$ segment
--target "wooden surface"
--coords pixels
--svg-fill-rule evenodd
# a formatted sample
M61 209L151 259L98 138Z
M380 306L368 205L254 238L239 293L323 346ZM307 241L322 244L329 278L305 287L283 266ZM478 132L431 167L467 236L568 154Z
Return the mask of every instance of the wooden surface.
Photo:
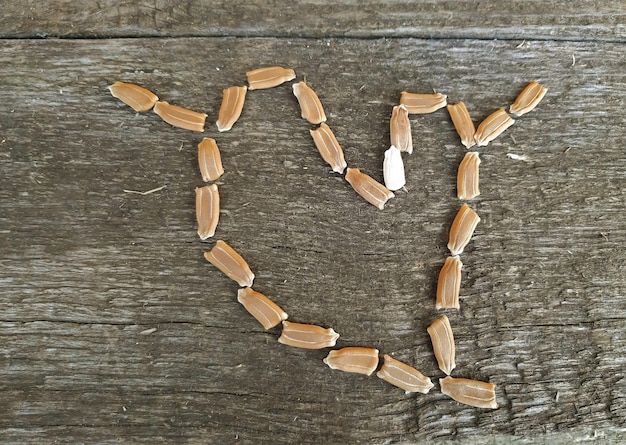
M471 443L624 441L626 416L626 305L625 138L624 10L622 2L583 2L566 15L562 2L512 2L507 16L491 2L389 2L385 4L307 2L305 15L283 7L281 2L214 5L212 12L198 2L139 2L114 8L109 1L79 9L70 2L4 4L0 56L0 335L0 440L4 443L413 443L439 439ZM446 93L452 103L463 99L476 123L498 108L508 106L527 82L537 78L550 89L542 104L481 151L481 196L471 204L483 219L464 255L460 312L448 311L457 343L457 376L495 382L500 409L487 411L460 405L439 393L439 372L425 328L440 314L434 308L435 281L445 258L448 229L460 204L455 195L456 169L465 152L445 110L412 118L415 152L405 158L407 185L382 212L367 204L319 158L288 84L272 90L249 92L242 117L230 132L218 133L214 125L223 87L244 84L246 70L269 64L289 65L317 91L349 163L382 180L381 161L389 140L388 119L401 90ZM216 234L242 253L256 274L255 288L273 297L295 321L329 325L342 335L337 346L372 346L418 367L437 384L428 395L409 395L377 378L333 372L321 362L327 351L298 350L277 343L278 329L267 332L236 302L237 286L201 257L215 241L201 242L195 232L194 188L202 184L196 163L196 145L204 135L218 139L226 173L219 181L223 212ZM210 115L203 135L169 127L152 112L138 115L110 95L106 87L117 80L140 83L163 99ZM144 196L123 191L145 191L164 186L164 190ZM44 34L71 39L30 39Z

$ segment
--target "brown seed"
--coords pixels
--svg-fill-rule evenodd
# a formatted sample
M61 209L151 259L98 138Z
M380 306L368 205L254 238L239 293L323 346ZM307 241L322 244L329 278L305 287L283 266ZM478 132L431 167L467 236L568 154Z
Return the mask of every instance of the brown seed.
M288 315L275 303L262 293L254 291L251 287L238 289L238 300L250 314L260 322L266 330L271 329L288 318Z
M332 167L333 171L342 174L347 166L342 149L330 128L323 122L318 129L309 131L319 152L324 160Z
M198 144L198 160L199 166L203 179L205 182L217 180L224 172L221 160L221 155L215 140L211 138L205 138Z
M467 204L463 204L459 210L451 226L449 237L448 247L452 255L460 255L469 242L480 219L477 213L471 208Z
M318 349L335 346L337 340L340 336L331 328L324 328L316 325L304 324L283 321L283 328L282 333L278 340L281 343L289 346L307 349Z
M327 357L323 360L330 368L347 372L364 374L369 376L375 371L378 366L379 360L379 352L377 349L361 347L348 347L337 350L330 351Z
M243 86L241 87L233 86L223 90L223 98L216 123L219 132L229 131L240 116L244 105L247 87Z
M501 108L489 116L479 124L474 137L478 146L485 146L516 122L507 114L505 110Z
M326 121L326 116L324 112L322 104L317 95L304 81L293 84L293 92L299 102L301 110L301 117L313 124L319 124Z
M154 105L154 112L162 118L166 122L176 127L198 132L204 132L204 126L207 115L203 113L196 112L185 108L169 104L168 102L160 101Z
M401 93L400 103L406 106L409 114L424 114L431 113L447 105L447 96L439 93L435 94L426 94L410 93L405 91Z
M410 121L408 115L408 111L405 105L393 106L392 115L390 121L390 135L391 145L394 146L403 152L408 152L410 155L413 151L411 127Z
M535 108L545 95L548 89L537 82L538 81L532 80L522 91L510 107L510 112L517 117L521 116L531 111Z
M439 367L444 373L449 375L456 365L455 362L455 347L453 333L448 319L445 315L434 321L427 329L432 341L435 356Z
M217 185L212 184L202 187L196 188L196 212L198 227L198 234L202 240L212 237L215 233L219 218L219 195Z
M208 252L204 254L205 258L221 271L236 282L243 287L251 287L255 276L251 271L248 265L245 261L235 250L222 240L218 240L215 246Z
M117 81L108 87L112 95L131 107L138 112L148 111L153 107L158 100L158 97L150 91L142 87L135 84Z
M377 376L391 384L405 390L406 393L415 392L419 392L425 394L429 392L434 385L429 378L416 369L395 359L388 355L384 355L384 363L380 370L377 372Z
M475 152L467 152L458 168L457 183L457 195L460 200L470 200L480 195L479 184L479 168L480 162L479 153Z
M496 409L498 406L496 399L495 388L494 384L463 378L454 378L449 376L439 380L442 393L461 403L480 408Z
M462 263L457 255L447 258L440 272L437 286L436 305L436 309L459 309L459 294L460 288Z
M296 76L294 70L285 68L278 66L272 66L270 67L264 67L253 70L246 73L249 86L249 90L272 88L288 81L293 80Z
M475 145L474 135L475 137L475 126L463 101L456 104L447 105L447 109L450 115L455 128L460 137L462 144L468 149Z
M378 208L382 210L386 202L395 195L384 186L369 176L363 173L357 168L347 168L347 172L345 178L350 184L356 192L360 195L367 201Z

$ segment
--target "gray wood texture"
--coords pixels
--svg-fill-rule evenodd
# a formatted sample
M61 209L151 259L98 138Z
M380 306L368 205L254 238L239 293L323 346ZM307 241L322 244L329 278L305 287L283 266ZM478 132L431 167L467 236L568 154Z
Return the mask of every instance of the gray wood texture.
M193 3L165 28L118 9L85 10L81 21L70 2L47 2L59 6L57 11L5 5L6 17L23 17L2 23L4 37L48 35L171 35L176 38L46 39L4 39L0 51L0 338L0 440L4 443L337 443L411 443L452 440L462 443L621 442L626 434L626 271L624 203L626 196L624 44L619 2L609 2L595 22L554 9L530 27L537 40L516 40L375 38L394 14L375 20L369 3L361 31L351 30L348 12L339 19L293 21L294 11L269 12L257 30L250 25L252 10L222 9L205 33L262 34L267 38L175 37L179 34L200 33ZM229 132L219 134L214 126L223 88L245 82L245 71L268 64L289 65L317 91L348 162L382 181L381 163L389 138L388 119L401 91L444 92L451 102L465 101L476 124L497 108L508 106L529 80L538 79L550 89L542 104L481 150L481 196L470 203L483 219L464 255L460 312L447 311L457 340L457 366L452 375L495 382L500 409L489 411L459 405L438 391L439 372L425 328L441 313L434 309L435 280L447 254L447 233L460 203L455 194L456 169L465 152L445 110L412 118L415 152L405 158L408 185L381 212L365 202L320 159L288 84L271 90L249 92L241 119ZM337 346L370 346L416 366L437 384L428 395L409 395L377 378L331 371L321 362L328 351L297 350L277 343L279 328L266 332L236 301L237 286L201 257L215 241L201 242L195 232L194 188L203 184L196 165L196 145L204 136L217 138L226 172L218 182L223 209L216 236L239 250L256 274L255 287L277 301L294 321L332 326L341 335ZM204 135L170 127L152 112L137 114L110 95L106 87L117 80L139 83L170 102L209 114ZM322 35L330 28L351 38L299 38L303 22ZM506 22L494 14L486 17L483 33L506 33ZM575 41L539 40L563 24ZM427 3L387 3L392 12L429 7ZM331 7L321 2L305 6L353 12L357 3ZM173 19L179 7L150 3ZM431 13L433 24L454 1ZM123 191L147 191L163 185L164 189L146 196ZM70 20L78 31L63 31Z

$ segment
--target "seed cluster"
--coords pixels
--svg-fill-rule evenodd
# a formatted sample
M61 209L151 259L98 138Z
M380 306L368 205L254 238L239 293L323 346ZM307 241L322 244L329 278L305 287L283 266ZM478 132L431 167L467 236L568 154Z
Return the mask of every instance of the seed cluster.
M368 202L382 210L395 191L405 187L405 175L402 153L413 153L410 114L432 113L446 106L463 145L468 149L474 145L485 146L516 122L502 108L488 116L476 130L464 102L448 105L446 95L402 92L399 105L393 107L390 123L391 146L385 153L383 164L384 185L354 167L348 167L341 147L329 126L321 101L314 90L303 81L293 84L293 90L301 109L301 117L318 127L309 131L322 158L337 174L342 174L355 191ZM203 255L210 263L239 284L238 301L267 330L283 324L279 342L292 347L315 349L334 347L339 336L332 328L287 321L288 314L269 298L252 288L255 276L242 256L224 241L218 240L213 248ZM369 376L378 369L377 376L393 385L410 392L428 393L434 385L429 378L413 367L386 354L381 367L378 349L354 346L330 351L324 361L330 368ZM444 314L427 328L439 368L448 376L440 380L440 391L458 402L481 408L497 409L495 384L450 376L456 365L454 336L448 317ZM451 256L446 259L439 275L435 309L458 309L462 265L459 256L469 242L480 219L478 214L465 202L459 210L450 229L448 246ZM167 122L177 127L200 132L204 131L205 114L160 102L155 94L138 85L116 82L109 87L112 95L139 112L152 109ZM249 86L232 86L223 90L223 99L216 124L220 132L230 130L242 113L247 91L275 87L296 78L294 70L276 66L256 69L247 73ZM196 188L196 211L199 237L204 240L214 235L219 219L219 195L216 183ZM480 195L478 169L480 161L478 152L468 152L459 167L457 179L457 195L460 200L470 200ZM215 139L204 138L198 147L199 169L205 182L216 181L223 173L220 153ZM548 90L534 80L524 89L509 110L518 117L534 109Z

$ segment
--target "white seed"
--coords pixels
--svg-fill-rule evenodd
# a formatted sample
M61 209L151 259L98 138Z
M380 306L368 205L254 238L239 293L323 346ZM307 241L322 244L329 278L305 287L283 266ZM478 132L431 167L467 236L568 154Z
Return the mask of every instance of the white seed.
M224 172L221 160L221 156L215 139L209 138L205 138L198 144L198 160L199 166L203 179L205 182L217 180Z
M330 351L327 357L323 361L332 369L340 370L346 372L358 373L370 376L377 368L379 361L379 351L373 348L357 347L348 347L337 350Z
M460 255L469 242L480 219L477 213L471 208L467 204L463 204L459 210L451 226L449 237L448 247L452 255Z
M249 90L272 88L288 81L293 80L296 76L294 70L285 68L278 66L271 66L256 69L246 73L249 86Z
M390 135L391 145L396 147L403 152L413 153L413 147L411 126L406 106L401 104L401 105L393 107L392 115L390 121Z
M237 282L241 287L251 287L255 277L245 260L231 247L222 240L218 240L213 248L209 252L205 252L204 257L211 263L230 278Z
M406 184L404 166L400 150L392 145L389 149L385 151L383 165L383 174L385 186L392 191L400 190Z
M459 294L460 288L462 263L457 255L447 258L440 272L437 285L436 304L436 309L459 309Z
M531 111L535 108L545 95L548 89L534 80L524 88L510 108L510 112L514 115L519 117Z
M347 166L342 149L330 128L323 122L318 129L309 131L319 152L324 160L332 167L333 171L342 174Z
M461 403L480 408L494 409L498 408L495 391L495 385L490 383L463 378L453 378L449 376L439 380L442 393Z
M444 316L434 321L427 329L431 339L435 356L439 367L444 373L449 375L456 366L455 361L455 347L453 333L447 316Z
M479 168L480 162L479 153L475 152L467 152L458 168L457 181L457 195L460 200L470 200L480 195L479 184Z
M196 212L198 227L198 234L202 240L212 237L215 233L219 218L219 195L217 185L212 184L202 187L196 188Z
M293 92L299 102L301 110L301 116L312 124L319 124L326 121L326 116L324 112L322 104L314 90L313 90L304 82L301 82L293 84Z
M325 328L315 325L305 324L283 321L283 328L282 333L278 340L281 343L289 346L307 349L318 349L335 346L337 340L340 336L331 328Z
M239 87L233 86L223 90L223 98L216 123L219 132L229 131L240 116L244 105L247 87L243 86Z
M388 355L384 355L384 363L380 370L377 372L377 376L391 384L405 390L406 394L413 392L419 392L425 394L429 392L434 385L429 378L416 369L400 361L395 359Z
M288 315L275 303L262 293L256 291L249 287L239 289L238 294L238 302L240 302L248 312L260 322L266 330L273 328L288 318Z

